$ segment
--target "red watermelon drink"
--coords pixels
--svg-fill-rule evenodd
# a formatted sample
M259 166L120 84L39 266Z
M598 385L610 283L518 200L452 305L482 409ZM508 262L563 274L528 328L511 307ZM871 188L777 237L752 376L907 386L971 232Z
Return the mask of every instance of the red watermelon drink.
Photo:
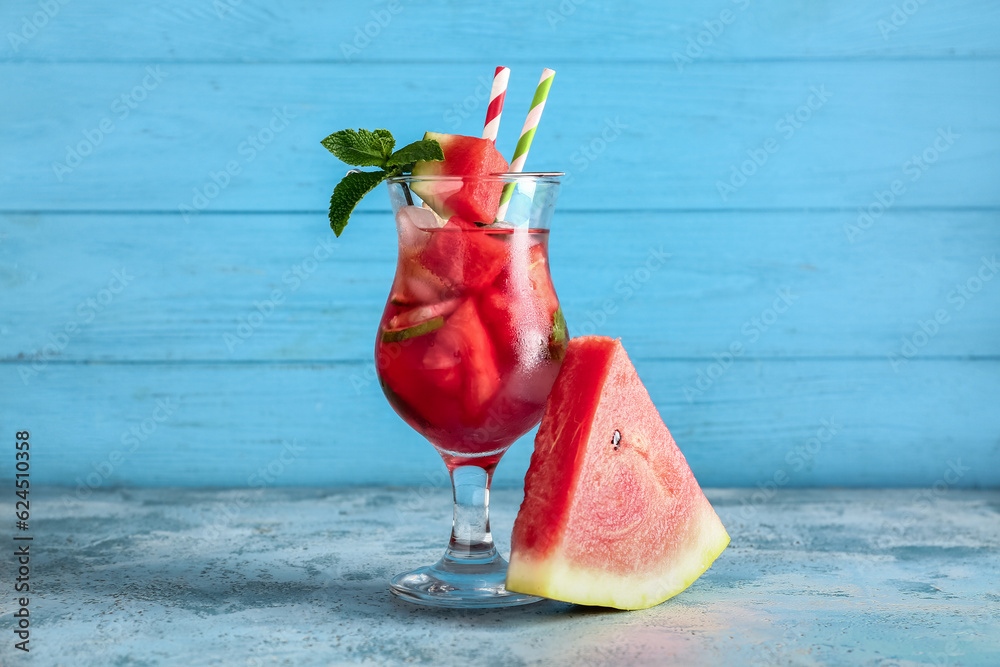
M494 468L510 445L539 422L568 345L566 327L550 275L548 256L549 226L559 185L559 174L399 175L388 180L399 240L397 270L376 335L376 372L392 409L435 446L451 472L456 514L448 549L438 563L396 576L390 589L402 598L427 605L454 607L490 607L533 602L539 598L505 590L506 561L497 553L490 533L488 513L489 484ZM493 220L504 191L512 191L502 220ZM449 140L440 139L448 166ZM461 137L463 143L483 140Z
M489 490L494 468L510 445L539 422L568 346L566 326L549 272L548 239L561 173L524 173L525 160L555 72L544 69L510 164L494 146L509 70L497 67L482 138L427 132L422 140L398 148L389 130L344 130L331 134L321 143L344 163L376 170L352 169L336 186L330 201L330 225L339 237L359 201L386 180L398 231L398 257L395 277L378 328L375 347L376 371L391 408L435 447L451 473L455 517L448 546L438 563L394 576L389 589L403 599L430 606L468 608L527 604L541 598L505 590L507 564L494 547L489 522Z
M512 443L538 423L565 350L567 333L549 272L547 220L520 227L502 223L480 226L456 215L445 221L428 208L405 204L404 186L417 192L449 181L442 179L420 182L411 178L390 180L390 189L400 189L396 219L399 241L397 272L378 330L375 353L380 384L394 410L436 447L450 469L470 464L491 470ZM537 177L530 181L535 192L556 185ZM493 178L494 189L499 191L503 181Z

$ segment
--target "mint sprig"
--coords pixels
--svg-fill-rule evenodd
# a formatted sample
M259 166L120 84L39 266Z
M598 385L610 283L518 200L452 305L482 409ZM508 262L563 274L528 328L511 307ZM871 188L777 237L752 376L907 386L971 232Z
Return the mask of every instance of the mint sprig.
M395 141L389 130L381 129L371 131L346 129L332 134L322 140L321 144L342 161L353 166L368 166L381 167L379 171L348 173L335 188L330 201L329 216L331 227L338 238L347 224L350 216L361 199L386 179L411 171L417 161L444 161L443 151L436 140L421 140L410 144L394 152Z

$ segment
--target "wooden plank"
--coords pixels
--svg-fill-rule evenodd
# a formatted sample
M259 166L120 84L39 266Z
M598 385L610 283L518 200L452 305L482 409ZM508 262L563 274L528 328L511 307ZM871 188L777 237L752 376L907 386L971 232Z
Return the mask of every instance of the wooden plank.
M959 0L947 3L888 3L880 1L823 4L774 0L734 0L708 5L691 0L674 3L633 0L623 5L566 0L516 0L504 3L503 11L491 11L478 4L437 0L413 4L407 0L319 5L301 0L277 4L263 0L174 1L123 5L106 0L60 5L50 20L34 19L44 27L36 31L24 25L40 11L39 2L19 0L0 6L0 24L7 27L0 52L2 59L159 61L222 60L253 61L321 60L347 62L380 60L452 62L472 57L487 63L525 59L536 62L657 60L673 63L675 53L695 61L729 59L998 55L996 36L1000 21L996 4L983 0Z
M997 212L891 212L850 241L844 227L857 222L842 213L557 213L551 245L554 278L573 334L621 335L632 354L646 358L711 358L737 344L745 357L877 357L903 353L904 338L916 346L911 354L940 357L1000 356L1000 277L994 278L1000 235ZM370 360L376 326L395 271L395 230L388 212L359 215L340 239L333 237L322 214L206 215L186 226L178 215L0 214L0 282L6 294L0 324L0 358L45 360ZM124 271L125 286L113 272Z
M1000 96L1000 60L945 62L822 62L718 63L682 74L668 64L595 64L563 69L529 162L530 168L570 171L561 206L589 210L688 209L860 208L878 205L877 197L896 207L998 207L1000 198L993 176L1000 145L1000 128L992 121ZM328 132L348 126L390 126L404 142L430 129L478 134L484 107L475 97L483 66L466 64L269 64L248 65L144 64L0 64L8 102L0 108L5 150L0 153L0 205L5 210L112 210L309 211L322 210L345 168L317 144ZM520 118L534 81L522 76L512 83L508 98L511 118ZM497 145L510 155L520 122L509 120ZM384 197L373 197L365 210L386 209ZM467 98L473 101L463 120L457 111ZM919 167L911 160L922 153L928 162ZM74 159L76 148L91 154Z
M245 486L271 464L275 485L401 484L443 484L442 465L430 446L393 414L375 381L364 382L364 364L111 364L51 365L24 385L20 377L25 364L0 364L3 395L0 427L6 432L30 430L33 438L32 479L39 483L78 484L92 474L95 485L206 485ZM999 361L920 361L895 374L884 361L738 361L692 402L685 397L684 387L705 367L704 361L663 361L636 359L636 367L700 481L708 486L930 486L942 479L952 463L961 463L962 473L952 486L1000 486L1000 413L994 408L1000 381ZM516 444L498 470L498 485L520 485L530 454L530 440Z

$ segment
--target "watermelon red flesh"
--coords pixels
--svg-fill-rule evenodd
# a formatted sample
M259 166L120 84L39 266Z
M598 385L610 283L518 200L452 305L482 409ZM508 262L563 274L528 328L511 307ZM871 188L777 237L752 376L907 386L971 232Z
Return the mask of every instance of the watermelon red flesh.
M533 292L543 301L546 320L551 321L552 316L559 307L551 277L549 273L546 248L540 244L531 247L530 252L529 278Z
M423 139L438 141L444 154L444 161L422 161L415 164L412 173L414 177L453 176L468 177L461 185L450 181L416 180L411 183L412 190L432 209L441 217L447 219L457 216L468 223L482 222L488 224L493 222L500 200L503 184L498 181L479 180L474 177L507 172L509 165L490 140L474 137L427 132Z
M484 325L491 334L496 344L497 355L501 366L511 369L518 361L517 334L517 304L509 295L490 287L481 292L477 298L477 306Z
M419 254L419 262L452 289L478 290L492 282L508 260L508 249L507 244L482 231L466 229L457 218L452 218L441 228L430 232L431 237L426 246Z
M514 525L507 589L577 603L631 609L650 607L684 590L707 569L729 543L729 537L669 433L619 341L600 336L571 339L564 363L548 400L525 481L525 498Z
M497 344L497 351L502 363L513 365L519 357L524 355L523 347L533 335L540 335L543 341L551 337L555 313L559 305L548 269L544 245L537 243L522 251L527 253L526 261L515 260L508 263L498 275L493 284L482 291L478 298L479 312L488 330L492 333ZM520 249L515 249L516 241L511 240L512 253L516 258Z
M456 443L447 440L442 434L462 432L464 426L481 421L488 405L500 388L500 374L493 345L479 317L474 300L467 299L457 305L452 301L446 306L451 311L440 328L401 342L378 342L377 347L383 383L394 394L390 399L401 415L437 444L448 449L454 449Z
M493 344L480 318L473 300L469 299L447 321L446 328L438 338L436 344L454 348L453 356L461 359L460 367L463 375L462 390L462 415L464 423L474 425L480 422L487 405L497 392L500 386L500 376Z
M551 322L552 317L559 305L549 271L547 255L547 241L533 242L526 247L518 234L514 233L509 243L511 259L497 275L493 287L503 292L516 292L530 289L534 299L545 314L542 319Z

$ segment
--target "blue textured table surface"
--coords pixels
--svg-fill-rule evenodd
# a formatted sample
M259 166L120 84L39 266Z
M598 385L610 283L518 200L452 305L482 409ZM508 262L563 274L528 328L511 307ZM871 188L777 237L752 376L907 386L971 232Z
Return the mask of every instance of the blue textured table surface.
M547 601L515 610L464 612L427 610L393 599L386 587L391 574L438 558L450 524L449 497L443 488L381 488L228 490L127 489L99 491L82 501L58 487L40 491L34 513L31 656L14 656L8 631L0 647L3 664L83 665L524 664L611 665L859 665L899 667L955 665L993 667L1000 663L1000 493L980 491L884 490L710 490L708 494L734 539L730 547L694 586L658 607L638 612L620 612ZM520 494L509 489L493 493L493 522L499 546L504 550ZM9 626L10 601L2 602L3 628Z

